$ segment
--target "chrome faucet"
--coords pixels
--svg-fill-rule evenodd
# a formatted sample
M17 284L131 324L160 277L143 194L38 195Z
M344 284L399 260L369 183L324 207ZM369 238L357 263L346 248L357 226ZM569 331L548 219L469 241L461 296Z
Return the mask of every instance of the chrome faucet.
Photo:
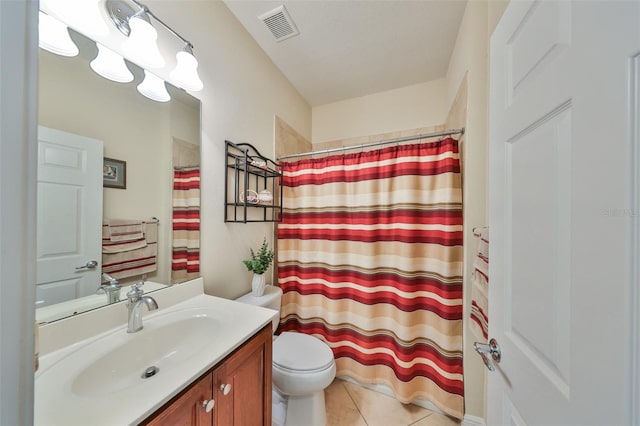
M102 273L102 279L108 282L110 284L102 285L97 289L96 293L102 291L106 294L108 304L111 304L120 301L120 293L121 287L116 279L106 273Z
M144 280L137 283L135 283L131 286L131 290L127 294L128 300L127 304L128 314L128 324L127 333L134 333L139 331L143 328L141 310L141 305L145 304L148 310L151 311L158 309L157 303L151 296L143 296L144 292L141 288L144 284Z

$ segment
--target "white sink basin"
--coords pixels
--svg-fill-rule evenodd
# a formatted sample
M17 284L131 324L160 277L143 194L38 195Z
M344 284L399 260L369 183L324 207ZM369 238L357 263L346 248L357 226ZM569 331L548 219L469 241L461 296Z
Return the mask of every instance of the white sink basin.
M125 336L111 336L115 347L80 371L71 386L72 392L79 395L94 396L102 396L141 384L145 381L151 381L186 362L211 342L215 337L216 328L221 326L219 322L209 316L199 315L184 318L189 312L179 311L146 322L144 330ZM152 377L142 378L143 374L148 367L155 367L159 370Z
M143 420L216 364L261 328L270 324L278 312L211 296L200 295L165 309L156 310L143 319L144 330L128 335L125 325L47 355L41 359L41 368L36 374L34 424L59 425L93 425L136 424ZM159 370L153 377L141 378L147 367L156 366ZM126 310L122 308L123 320L126 320Z

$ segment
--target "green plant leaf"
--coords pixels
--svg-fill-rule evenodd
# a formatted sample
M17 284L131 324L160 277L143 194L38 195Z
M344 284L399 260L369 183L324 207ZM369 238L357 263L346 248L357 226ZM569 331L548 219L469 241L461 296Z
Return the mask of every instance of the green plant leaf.
M249 271L253 272L256 274L262 274L268 269L272 262L274 258L274 253L269 247L265 237L260 248L256 254L252 248L250 248L251 260L244 260L242 261L245 265Z

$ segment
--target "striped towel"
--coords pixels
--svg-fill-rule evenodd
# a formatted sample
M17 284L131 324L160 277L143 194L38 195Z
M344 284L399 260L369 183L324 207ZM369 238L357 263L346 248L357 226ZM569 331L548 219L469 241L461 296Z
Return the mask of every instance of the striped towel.
M130 241L122 242L113 242L110 237L109 224L103 224L103 240L102 271L109 274L117 279L145 274L157 270L157 233L158 221L141 221L142 238Z
M144 237L143 226L143 221L116 219L104 221L108 229L109 237L111 242L128 242L142 239Z
M473 230L476 241L476 254L473 265L474 269L472 279L472 286L471 293L472 301L470 317L471 318L470 329L480 340L488 341L488 295L489 273L489 228L477 228Z

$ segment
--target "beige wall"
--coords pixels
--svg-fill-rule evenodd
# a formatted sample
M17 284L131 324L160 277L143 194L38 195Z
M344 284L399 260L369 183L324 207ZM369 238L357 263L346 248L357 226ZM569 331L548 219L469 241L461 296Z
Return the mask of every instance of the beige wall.
M355 147L354 150L363 150L365 151L379 148L375 146L358 148L360 145L364 145L380 141L407 137L438 132L446 128L442 125L435 125L433 126L411 129L407 129L399 131L377 134L372 134L364 136L334 140L315 144L313 144L314 150L325 150L343 147ZM417 141L408 141L405 143L414 143Z
M317 106L313 108L312 144L324 142L399 131L442 124L446 117L448 106L443 101L446 90L445 79L440 79L361 97L347 99L329 104Z
M312 150L312 146L311 142L299 133L285 121L276 115L275 120L274 138L275 148L275 154L276 158L287 155L292 154L306 152Z
M250 246L257 250L265 235L270 243L273 238L273 225L260 223L240 224L225 224L223 215L225 162L224 153L224 141L247 142L257 147L263 155L274 158L274 116L278 115L307 139L311 140L311 108L264 53L221 1L196 1L156 0L146 2L151 10L193 43L195 54L199 62L199 72L204 84L204 90L193 94L202 101L202 204L201 265L206 293L233 298L249 291L251 276L240 260L248 258Z
M464 278L465 286L464 307L465 333L464 344L465 356L464 360L465 382L465 414L484 418L485 414L486 369L480 359L473 350L474 337L469 331L470 291L473 255L475 246L471 230L478 226L486 226L488 222L488 147L489 39L508 2L500 0L470 0L465 11L454 50L451 57L446 79L446 98L453 111L460 108L456 99L466 85L467 98L466 129L463 145L462 156L464 164L463 186L464 190L465 270Z

